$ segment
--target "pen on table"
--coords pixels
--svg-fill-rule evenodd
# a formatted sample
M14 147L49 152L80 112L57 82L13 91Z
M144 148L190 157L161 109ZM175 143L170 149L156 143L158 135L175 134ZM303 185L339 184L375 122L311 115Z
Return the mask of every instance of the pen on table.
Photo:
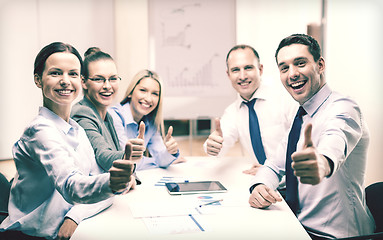
M199 207L200 207L204 206L209 205L223 201L223 199L218 199L220 200L217 200L206 203L199 205Z

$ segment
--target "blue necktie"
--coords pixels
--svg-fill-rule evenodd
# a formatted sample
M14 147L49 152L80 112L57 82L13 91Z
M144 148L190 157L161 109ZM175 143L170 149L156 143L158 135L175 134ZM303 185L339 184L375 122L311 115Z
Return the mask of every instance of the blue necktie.
M298 140L299 140L302 122L302 116L306 114L306 111L300 106L295 118L288 138L288 143L287 147L285 172L286 174L286 201L292 211L296 214L299 207L298 194L298 179L294 174L293 170L291 166L292 161L291 156L296 150Z
M249 112L249 128L252 145L255 154L260 164L264 164L266 158L262 142L261 136L258 119L256 113L254 109L254 106L256 99L254 99L248 102L243 102L248 106Z

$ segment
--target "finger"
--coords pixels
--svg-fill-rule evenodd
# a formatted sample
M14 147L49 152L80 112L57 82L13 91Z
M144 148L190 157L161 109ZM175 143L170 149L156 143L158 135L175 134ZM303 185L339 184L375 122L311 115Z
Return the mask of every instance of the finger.
M268 192L273 199L274 200L277 202L283 201L282 200L282 199L279 194L275 191L271 189L268 189Z
M125 175L125 171L131 171L133 168L133 163L130 161L122 160L118 160L118 159L114 161L112 165L114 165L112 166L118 169L115 169L117 175Z
M222 147L222 143L220 142L214 141L210 141L207 143L207 147L212 148L214 148L220 150Z
M255 207L260 208L265 208L276 202L276 200L270 195L269 188L263 185L257 185L259 186L255 187L251 195L251 199L250 204Z
M216 135L217 134L216 130L215 132L209 135L207 144L217 144L222 145L223 141L223 137Z
M223 135L220 124L220 119L218 118L215 119L216 130L219 136L223 137Z
M130 159L130 158L132 154L132 146L130 142L127 142L125 146L125 150L124 159L126 160Z
M166 142L169 141L172 136L173 131L173 127L171 125L168 129L167 136L166 134L165 140Z
M139 131L138 138L143 139L144 139L145 129L145 123L142 121L141 120L139 127Z
M311 137L312 129L312 125L310 122L306 127L304 133L304 148L308 148L313 146L312 138Z
M144 140L139 138L134 138L136 139L129 139L129 141L132 145L133 150L137 149L138 148L144 148L144 144L145 144Z
M278 194L273 190L267 187L265 188L260 190L259 193L265 201L266 202L260 202L265 206L278 202L276 201L281 201L281 200Z
M313 148L310 148L306 149L301 150L303 151L294 152L291 156L292 161L295 162L303 162L308 160L312 160L316 159L316 157L315 150Z

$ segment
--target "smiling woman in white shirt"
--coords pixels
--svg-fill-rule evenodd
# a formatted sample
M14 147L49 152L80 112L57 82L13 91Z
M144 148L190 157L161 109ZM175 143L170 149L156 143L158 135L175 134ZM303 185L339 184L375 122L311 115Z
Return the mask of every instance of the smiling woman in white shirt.
M126 192L131 186L134 178L131 178L133 166L131 161L117 160L108 173L103 173L102 169L96 163L92 148L84 131L76 122L70 119L71 105L78 95L81 89L81 75L82 60L77 50L70 45L59 42L54 42L43 48L37 56L35 61L34 78L36 86L42 89L43 99L43 105L39 110L38 116L28 125L20 139L16 142L13 148L13 155L17 171L11 189L8 211L10 215L0 224L0 239L68 239L73 233L80 221L96 214L110 205L115 194Z

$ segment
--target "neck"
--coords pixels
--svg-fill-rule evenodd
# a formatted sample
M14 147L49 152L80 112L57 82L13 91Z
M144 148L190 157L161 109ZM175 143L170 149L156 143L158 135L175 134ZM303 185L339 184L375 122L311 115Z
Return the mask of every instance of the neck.
M142 120L143 116L137 114L133 108L132 104L130 104L130 109L132 114L133 120L137 123L138 123Z
M94 106L99 114L101 118L101 119L105 120L106 115L107 111L107 107L99 104L97 104L91 100L88 96L89 95L85 95L85 96Z
M44 98L43 105L43 106L47 108L56 114L61 118L67 122L69 122L70 115L71 109L71 105L63 105L51 104L53 103L49 101L45 99Z

